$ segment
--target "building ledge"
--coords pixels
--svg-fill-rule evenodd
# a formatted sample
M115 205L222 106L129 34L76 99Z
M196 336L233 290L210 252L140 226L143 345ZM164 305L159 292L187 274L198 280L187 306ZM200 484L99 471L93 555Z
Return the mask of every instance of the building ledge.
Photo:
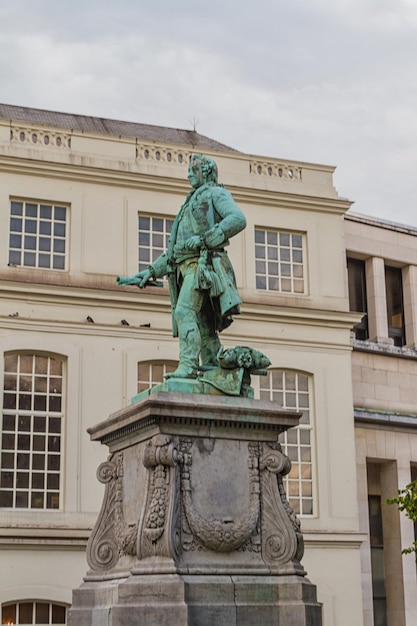
M364 341L351 338L351 343L354 351L359 351L388 356L392 356L398 358L412 359L413 360L417 359L417 350L409 347L399 347L386 343L376 343L368 340Z
M417 429L417 414L405 414L396 412L370 409L359 407L354 407L354 416L356 424L369 424L382 426L390 428L406 428Z

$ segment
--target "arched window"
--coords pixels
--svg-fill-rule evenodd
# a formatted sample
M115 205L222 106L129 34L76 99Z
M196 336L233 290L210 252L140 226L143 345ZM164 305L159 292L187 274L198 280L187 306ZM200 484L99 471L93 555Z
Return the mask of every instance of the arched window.
M164 381L164 376L167 372L171 372L175 370L177 366L177 361L158 361L146 361L138 362L137 373L137 394L156 385Z
M266 377L260 377L260 399L275 401L284 408L300 410L303 414L298 426L290 429L280 435L280 441L284 451L292 462L292 468L290 474L284 480L286 493L291 507L297 514L310 516L314 514L312 448L312 427L313 423L312 414L313 405L312 400L312 376L302 372L290 370L271 369Z
M63 359L40 354L18 353L9 353L4 356L4 378L0 470L0 508L55 509L60 508L61 462L61 442L63 431L64 404L63 397Z
M16 625L17 626L22 625L55 626L65 626L66 622L67 609L66 605L42 601L24 601L2 604L2 624Z

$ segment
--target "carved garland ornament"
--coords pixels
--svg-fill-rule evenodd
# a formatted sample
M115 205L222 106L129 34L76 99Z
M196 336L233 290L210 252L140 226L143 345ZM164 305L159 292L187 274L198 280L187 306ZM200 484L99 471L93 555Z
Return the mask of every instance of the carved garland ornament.
M260 447L256 444L249 444L248 464L249 468L249 505L247 511L238 522L217 519L209 520L202 517L196 510L193 504L192 495L191 478L192 456L190 450L192 445L190 440L182 440L182 458L183 464L182 469L181 486L183 507L190 531L206 549L218 552L230 552L236 550L248 541L256 529L260 511L259 472L258 456Z
M179 460L178 452L170 436L158 435L148 442L144 452L143 464L148 470L148 483L146 504L138 540L138 558L144 558L148 556L173 556L178 554L180 541L179 522L179 495L178 472L174 470Z

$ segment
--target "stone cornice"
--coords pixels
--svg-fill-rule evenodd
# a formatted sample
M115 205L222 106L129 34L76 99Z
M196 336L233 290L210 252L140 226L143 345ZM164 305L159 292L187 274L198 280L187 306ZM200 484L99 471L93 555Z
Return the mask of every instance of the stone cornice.
M275 403L225 395L201 395L197 393L163 392L159 391L150 395L143 400L135 403L110 415L106 420L88 429L92 441L99 441L109 447L111 452L122 449L128 443L148 440L157 432L191 436L197 432L200 437L212 437L233 438L255 440L259 439L277 441L278 434L298 424L301 414L295 411L284 409ZM176 381L178 386L181 381Z
M177 194L183 197L189 190L189 185L186 179L186 169L182 166L165 166L158 164L145 164L136 160L133 154L131 158L117 160L105 159L98 155L66 154L54 155L54 160L34 149L33 156L19 154L18 150L3 150L0 159L0 171L10 173L108 185L124 188L155 191ZM342 215L348 210L352 203L346 199L340 198L334 192L324 197L322 187L312 183L299 183L284 181L282 188L272 188L256 178L249 173L245 176L239 175L238 179L250 183L250 188L236 183L238 178L233 175L233 181L225 183L237 202L257 205L334 213ZM318 169L318 166L309 165L310 169Z

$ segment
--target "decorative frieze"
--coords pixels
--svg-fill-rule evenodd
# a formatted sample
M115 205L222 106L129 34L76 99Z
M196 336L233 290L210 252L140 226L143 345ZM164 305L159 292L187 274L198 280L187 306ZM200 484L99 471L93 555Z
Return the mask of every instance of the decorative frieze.
M47 129L37 129L26 126L13 126L10 130L10 141L13 143L31 145L34 147L61 149L69 150L71 147L71 135L60 131L49 128Z
M183 165L187 167L192 154L191 151L183 150L172 147L161 146L150 144L141 143L136 145L136 157L138 160L176 165Z
M269 162L256 160L251 162L249 166L251 175L282 179L294 182L302 182L302 168L294 164L285 164L273 162Z

